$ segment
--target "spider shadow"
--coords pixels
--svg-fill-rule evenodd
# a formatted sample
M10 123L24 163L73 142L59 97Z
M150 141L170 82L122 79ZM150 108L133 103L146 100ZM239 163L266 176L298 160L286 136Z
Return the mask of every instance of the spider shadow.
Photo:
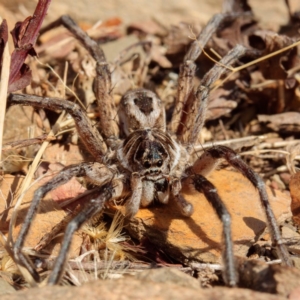
M39 218L36 216L40 215L44 215L44 216L51 212L62 210L53 200L49 199L43 199L40 204L36 215L32 221L33 223L37 218L41 222L49 220L51 222L52 217L46 217L46 219ZM30 205L31 201L27 202L27 201L21 204L25 206L18 210L17 218L16 220L15 227L16 227L23 224L29 208L29 203ZM8 208L0 214L0 215L4 216L4 214L9 214L9 211L14 209L14 206ZM9 218L6 222L10 222ZM53 226L55 225L54 223Z
M266 222L260 220L260 219L252 217L243 217L243 220L248 227L253 231L255 238L255 240L256 242L264 231L267 226Z
M9 183L9 187L6 187L2 190L4 197L3 201L5 204L1 206L5 207L0 213L0 227L1 231L5 233L8 232L12 215L14 211L16 203L16 195L24 179L24 176L14 176L12 181ZM18 227L23 223L26 216L33 197L28 191L27 191L21 204L20 208L18 208L16 221L15 222L14 227ZM38 214L46 214L51 211L55 211L61 208L57 205L56 205L54 201L49 199L43 199L40 203L38 211Z
M215 249L220 252L222 247L219 242L210 237L204 229L194 220L193 216L189 217L183 216L174 200L170 199L168 204L155 203L146 209L151 213L151 225L145 225L151 227L151 231L146 232L150 234L146 237L151 241L152 238L159 242L159 245L165 246L169 251L172 256L178 257L178 255L182 256L179 250L176 250L176 247L172 246L168 240L168 236L170 232L175 237L179 239L182 238L182 242L180 248L184 248L185 255L192 258L205 253L210 250ZM197 249L195 242L197 243L197 238L202 241L201 243L201 247ZM184 221L183 227L179 227ZM185 224L189 228L183 228ZM146 222L142 223L146 224L148 216L146 218ZM186 242L188 243L186 245L182 244ZM204 243L208 246L203 246ZM190 240L191 245L188 244ZM179 245L181 241L178 241Z
M216 258L212 251L211 255L206 253L209 251L214 250L221 252L223 247L221 238L222 234L222 228L214 234L210 231L199 224L199 218L189 217L183 217L177 205L172 198L167 205L155 203L146 209L152 213L147 216L143 219L144 226L151 226L151 230L146 230L147 234L146 235L149 240L155 240L154 244L165 247L173 258L180 258L184 254L185 258L197 260L201 260L201 256L205 254L206 258L211 259L211 262L215 262ZM265 222L253 217L243 217L243 220L247 226L252 229L256 241L267 226ZM249 247L253 244L253 240L247 239L239 239L238 241L234 241L234 244ZM171 236L172 241L169 240L168 232L171 232L172 238ZM173 241L179 246L172 246ZM199 239L199 249L197 243L197 236ZM182 237L182 241L175 241L181 237ZM180 222L184 220L184 225ZM214 226L213 222L211 226ZM189 228L184 228L186 226ZM241 249L246 249L242 247Z

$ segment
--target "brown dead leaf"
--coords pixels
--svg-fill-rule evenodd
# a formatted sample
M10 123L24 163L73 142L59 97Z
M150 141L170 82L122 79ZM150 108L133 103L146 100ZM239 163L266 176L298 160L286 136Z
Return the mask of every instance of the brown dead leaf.
M209 99L208 109L206 117L206 120L213 120L231 112L231 111L237 107L237 102L232 100L229 100L228 97L230 97L230 92L231 91L220 88L211 93Z
M186 23L182 22L175 26L176 25L172 25L167 35L163 40L163 44L164 44L167 50L166 55L168 59L172 62L173 66L176 66L182 63L182 59L184 56L188 46L192 41L191 37L193 38L195 34L195 36L200 33L201 28L199 24L193 24L193 25Z
M287 71L290 69L299 65L298 51L296 47L281 53L268 59L264 60L259 64L261 72L266 79L286 79L288 75ZM273 32L265 30L258 30L248 38L251 40L251 46L258 49L263 50L262 56L274 52L290 45L294 43L294 39L288 37L284 35L279 35Z
M62 27L52 28L49 31L47 27L42 30L40 40L42 43L37 49L37 53L49 56L53 58L66 58L76 47L79 43L67 29L61 26ZM116 40L123 36L123 34L121 31L121 27L122 21L118 18L111 18L102 22L96 26L91 26L91 24L84 23L79 26L87 32L89 36L96 40L107 41L111 41Z
M47 32L42 35L40 39L42 45L36 46L36 50L39 55L48 55L54 58L60 59L66 57L74 48L76 44L76 40L72 36L65 28L59 27Z
M234 109L238 106L237 105L236 101L231 100L227 100L223 98L217 98L213 100L215 101L210 102L209 107L208 105L208 110L206 118L206 120L212 120L217 119L224 115L228 114Z
M291 194L292 201L291 206L293 217L294 222L296 222L299 226L300 224L300 172L298 172L291 177L291 180L289 186Z
M295 124L299 123L300 117L300 113L296 112L288 112L284 113L271 115L259 115L257 116L259 121L262 122L270 122L274 124L274 125Z
M260 123L261 122L267 123L267 126L275 131L283 130L288 131L295 131L295 132L300 130L299 119L300 121L300 113L296 112L287 112L278 114L270 115L258 115L257 117Z
M163 36L166 34L166 29L156 22L152 20L146 20L148 21L135 22L130 24L127 29L128 32L131 33L135 31L138 31L146 34L150 34L154 35Z
M233 16L228 18L224 24L218 28L217 34L214 36L209 44L209 47L213 48L218 54L222 56L226 55L231 48L238 44L243 45L249 48L249 42L248 37L252 32L258 28L258 24L250 6L247 1L223 1L223 11Z
M223 56L233 47L238 44L244 45L245 47L249 47L249 43L248 38L249 32L251 32L257 27L257 23L254 16L248 13L247 14L243 14L224 25L224 27L218 32L217 37L213 38L212 42L212 46L214 50L222 56Z
M171 68L172 66L171 62L166 58L164 48L158 45L153 44L151 48L151 59L157 63L163 68Z

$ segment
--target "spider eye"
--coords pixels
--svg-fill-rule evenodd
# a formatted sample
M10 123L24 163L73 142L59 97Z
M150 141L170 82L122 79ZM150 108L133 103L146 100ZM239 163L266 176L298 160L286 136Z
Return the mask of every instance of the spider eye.
M150 168L151 166L152 165L148 162L150 161L145 161L143 165L145 168Z
M162 159L161 161L160 159L157 163L157 167L161 167L163 163Z

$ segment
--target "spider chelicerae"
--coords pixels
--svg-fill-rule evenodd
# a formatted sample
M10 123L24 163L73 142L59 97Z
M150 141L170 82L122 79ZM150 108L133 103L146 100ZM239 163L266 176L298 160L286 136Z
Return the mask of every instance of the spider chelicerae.
M99 122L98 129L92 124L85 112L77 104L57 98L50 98L31 95L13 94L9 96L9 105L28 105L38 108L53 110L65 110L73 117L79 135L86 148L93 157L93 161L68 166L52 179L36 190L20 232L13 246L14 259L29 271L38 282L39 276L31 261L21 251L30 227L31 221L36 213L41 199L50 191L67 182L73 177L85 177L96 186L92 192L93 197L67 226L61 248L53 269L48 279L49 285L58 284L64 272L64 268L73 233L86 221L102 210L106 202L121 198L125 199L125 213L128 218L134 217L140 207L145 207L156 200L166 205L172 196L184 217L191 217L194 208L181 194L182 182L188 182L194 186L195 190L205 195L223 224L223 247L224 279L227 285L234 286L238 284L231 234L231 220L229 212L218 195L216 188L204 177L216 167L220 159L224 159L243 174L257 188L262 206L265 212L272 239L273 245L277 247L278 255L286 265L292 265L288 252L283 244L278 226L268 200L264 182L232 149L224 146L215 146L207 150L198 158L194 160L194 145L197 141L205 120L208 98L212 85L228 70L223 66L230 66L251 50L238 45L234 48L203 77L198 87L194 87L193 82L196 69L196 61L210 37L222 23L236 17L236 15L223 13L214 16L191 45L180 68L178 84L177 98L170 124L167 127L164 106L160 99L154 92L142 88L128 91L122 98L117 110L112 97L111 74L102 49L68 17L64 16L54 23L50 27L62 24L84 45L96 62L96 77L94 81L94 92L98 104ZM120 132L125 136L122 140Z

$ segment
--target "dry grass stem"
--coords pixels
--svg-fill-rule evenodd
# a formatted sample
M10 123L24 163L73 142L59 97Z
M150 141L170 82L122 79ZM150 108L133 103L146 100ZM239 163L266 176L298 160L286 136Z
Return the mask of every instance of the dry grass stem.
M2 164L2 145L3 137L4 125L4 121L6 110L7 95L9 78L10 74L10 67L11 57L8 43L6 43L5 47L4 47L2 63L0 87L0 108L1 106L0 113L0 168ZM1 16L0 18L0 24L2 21Z

